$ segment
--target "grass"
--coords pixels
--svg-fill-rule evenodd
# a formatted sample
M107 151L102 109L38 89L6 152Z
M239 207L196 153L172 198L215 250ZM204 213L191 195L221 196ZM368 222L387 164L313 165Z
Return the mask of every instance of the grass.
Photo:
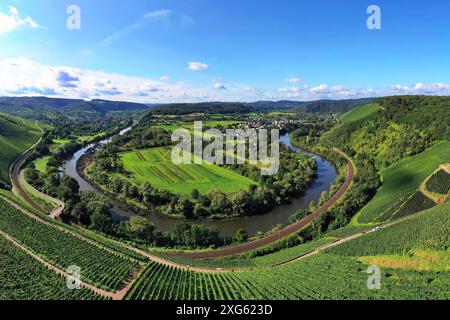
M45 156L47 157L40 158L34 161L34 163L36 170L43 173L47 171L46 170L47 164L50 158L50 156Z
M138 184L145 182L150 182L153 186L168 190L176 193L187 194L196 189L204 194L213 189L219 189L225 192L230 193L245 189L255 182L232 171L212 164L188 164L176 165L171 162L171 148L155 148L154 149L138 150L121 154L122 161L126 170L132 173L131 180Z
M359 120L367 117L381 110L382 109L380 105L375 103L371 103L371 104L364 105L350 111L344 114L339 117L341 121L345 122L349 122Z
M0 158L0 179L9 182L9 167L13 161L21 155L25 151L38 141L41 135L41 130L37 123L32 121L19 118L0 113L0 151L1 149Z
M379 230L375 232L353 240L327 250L329 252L341 255L358 257L364 256L403 255L407 256L418 251L448 251L450 247L450 202L419 213L396 224Z
M383 185L378 191L376 195L355 217L353 222L362 223L369 223L392 206L401 198L410 193L418 189L419 185L440 165L447 162L450 157L450 141L440 141L432 147L417 155L406 158L381 171L383 179Z
M437 272L444 271L450 271L450 251L423 251L419 250L409 255L392 255L370 256L361 257L357 260L370 265L377 265L381 267L395 269L401 269L421 271L433 271Z

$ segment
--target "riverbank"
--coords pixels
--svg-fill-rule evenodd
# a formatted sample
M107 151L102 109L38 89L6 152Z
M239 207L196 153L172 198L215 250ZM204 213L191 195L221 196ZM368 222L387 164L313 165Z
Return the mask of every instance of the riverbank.
M271 231L276 227L282 225L286 226L290 224L289 217L298 210L308 210L311 201L318 202L323 191L329 191L332 184L335 183L337 176L337 170L333 164L315 153L318 166L316 179L299 198L293 199L291 203L278 206L268 213L261 215L247 216L224 220L203 220L193 221L194 224L206 224L210 226L215 226L220 232L220 237L233 237L238 229L242 229L246 231L249 236L253 236L261 232L264 233ZM89 150L85 148L76 153L71 159L66 162L65 169L66 174L70 175L78 181L80 186L80 190L87 190L101 193L110 197L113 207L112 211L116 220L125 220L136 214L145 214L152 223L162 232L171 232L178 220L160 215L151 211L133 208L127 204L117 200L98 188L92 185L80 176L81 171L76 169L76 164L81 157ZM289 133L280 137L280 140L290 148L297 152L306 152L296 149L290 142Z

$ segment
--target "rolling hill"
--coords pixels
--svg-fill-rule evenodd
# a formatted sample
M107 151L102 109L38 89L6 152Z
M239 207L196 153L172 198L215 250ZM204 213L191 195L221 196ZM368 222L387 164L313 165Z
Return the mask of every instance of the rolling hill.
M0 150L2 151L0 154L0 182L3 181L9 183L9 167L12 161L38 141L41 134L41 130L37 124L33 121L26 120L0 113Z

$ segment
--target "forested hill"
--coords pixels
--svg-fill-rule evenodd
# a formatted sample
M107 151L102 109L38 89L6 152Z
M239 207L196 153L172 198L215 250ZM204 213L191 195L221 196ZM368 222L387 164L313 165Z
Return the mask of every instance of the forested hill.
M322 139L327 145L338 146L357 158L373 161L380 167L385 167L401 159L421 152L439 140L450 140L450 97L414 96L395 96L377 99L375 102L381 106L381 110L367 117L358 120L345 123L325 135Z
M235 103L217 102L195 103L186 103L168 104L156 106L150 111L154 114L167 115L183 115L199 113L206 114L246 114L254 112L259 112L281 110L298 113L343 113L373 101L374 99L368 98L363 99L347 100L324 100L304 102L300 101L291 101L287 100L277 101L259 101L251 103Z
M128 111L145 110L150 107L146 105L137 103L113 101L99 100L86 101L79 99L65 99L41 97L0 97L0 112L3 112L17 116L32 118L38 113L63 113L80 114L96 116L103 116L108 113L119 111Z
M290 111L298 113L344 113L349 111L360 106L373 102L376 99L370 98L364 98L362 99L336 100L323 100L308 102L301 102L296 106L290 109Z

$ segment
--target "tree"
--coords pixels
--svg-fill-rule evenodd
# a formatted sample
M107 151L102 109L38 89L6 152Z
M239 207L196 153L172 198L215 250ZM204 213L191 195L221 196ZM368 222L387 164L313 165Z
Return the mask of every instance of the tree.
M155 229L155 227L149 220L144 217L138 216L134 216L130 218L128 225L128 230L129 234L135 237L140 239L144 239L150 242L154 241L154 237L153 233Z
M248 235L246 231L242 229L238 229L235 235L235 241L239 243L243 243L247 241L248 239Z
M177 220L174 229L171 234L171 238L176 244L181 245L186 244L190 244L190 234L191 228L192 226L190 222L185 220Z

